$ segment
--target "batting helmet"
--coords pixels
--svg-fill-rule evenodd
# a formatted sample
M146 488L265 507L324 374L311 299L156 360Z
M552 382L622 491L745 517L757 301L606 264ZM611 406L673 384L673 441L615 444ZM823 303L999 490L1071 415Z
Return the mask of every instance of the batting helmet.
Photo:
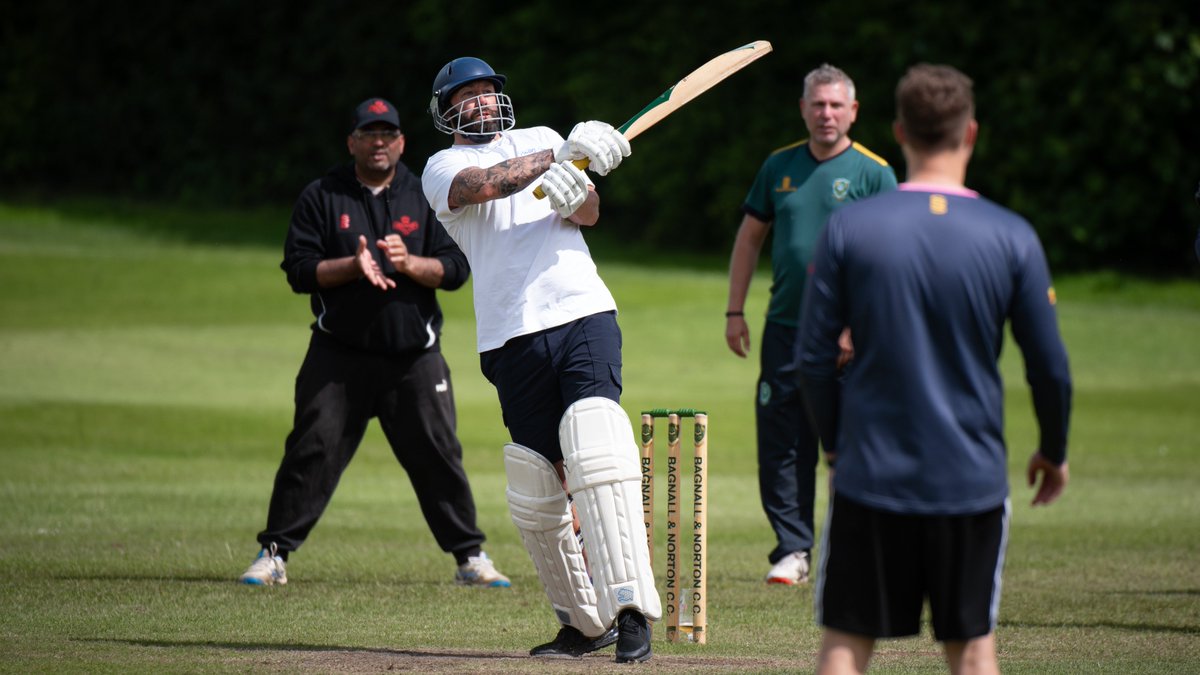
M431 110L444 111L448 106L449 99L454 90L469 82L484 79L494 82L497 94L502 91L507 78L503 75L496 73L492 67L482 60L474 57L460 57L449 62L440 70L433 82L433 101L431 101Z
M507 78L503 75L496 73L492 67L481 59L473 57L460 57L449 62L442 68L434 79L429 107L436 128L448 134L457 132L469 135L486 134L480 121L469 122L461 118L462 107L460 102L457 110L450 106L449 101L455 90L471 82L482 80L488 80L494 84L497 99L498 115L502 123L502 129L508 129L515 125L515 118L512 112L511 100L502 91Z

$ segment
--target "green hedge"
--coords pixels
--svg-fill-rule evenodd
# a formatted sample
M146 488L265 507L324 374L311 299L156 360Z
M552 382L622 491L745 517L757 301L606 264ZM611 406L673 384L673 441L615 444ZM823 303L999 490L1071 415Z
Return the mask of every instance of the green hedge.
M752 175L768 151L805 136L796 106L803 74L825 60L843 67L856 79L862 109L853 136L904 170L890 133L893 84L910 64L920 61L949 62L975 78L982 135L968 180L970 186L1026 215L1039 228L1056 270L1107 267L1176 274L1194 268L1192 242L1200 214L1191 198L1200 177L1200 5L1191 0L1091 3L1003 0L993 3L896 3L881 0L812 4L747 0L722 8L670 2L593 5L576 15L562 3L539 0L513 7L470 0L451 3L429 0L374 6L269 2L109 3L88 0L11 3L0 36L0 183L4 189L114 195L223 206L288 205L306 182L346 157L343 140L348 109L368 96L387 96L401 108L408 143L405 161L419 173L426 157L450 141L433 130L425 113L432 76L449 58L478 55L506 74L521 125L547 124L564 133L577 121L596 118L619 124L672 83L713 55L759 38L772 41L776 51L636 139L633 158L600 184L605 206L604 229L635 246L727 252Z

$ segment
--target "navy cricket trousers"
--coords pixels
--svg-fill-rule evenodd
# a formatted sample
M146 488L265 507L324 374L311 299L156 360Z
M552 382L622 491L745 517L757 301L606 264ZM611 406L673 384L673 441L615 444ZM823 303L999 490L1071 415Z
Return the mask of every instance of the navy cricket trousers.
M796 329L769 321L764 324L760 364L761 369L756 402L756 416L760 495L763 509L776 536L777 544L767 557L772 564L793 552L812 550L814 538L814 508L818 454L818 437L808 418L794 367Z
M610 311L587 316L560 326L510 339L502 347L480 354L481 369L486 378L496 387L505 424L513 441L544 456L554 464L563 460L558 433L559 423L563 414L572 403L587 397L604 397L619 403L622 389L621 374L621 354L622 338L615 313Z

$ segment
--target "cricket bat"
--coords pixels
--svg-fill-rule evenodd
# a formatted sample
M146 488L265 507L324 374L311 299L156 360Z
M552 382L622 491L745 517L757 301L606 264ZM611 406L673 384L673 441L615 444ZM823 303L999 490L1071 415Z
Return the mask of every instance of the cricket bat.
M772 51L770 41L758 40L717 56L693 71L669 88L617 129L629 140L633 140L637 136L726 78ZM590 164L586 158L571 162L582 170ZM544 193L539 185L534 192L536 198L543 199Z

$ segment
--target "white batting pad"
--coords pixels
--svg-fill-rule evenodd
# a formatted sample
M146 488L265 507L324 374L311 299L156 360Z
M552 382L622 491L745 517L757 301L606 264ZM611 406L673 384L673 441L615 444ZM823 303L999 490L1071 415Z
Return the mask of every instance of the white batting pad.
M606 631L611 622L601 622L598 617L595 594L578 540L575 535L568 500L554 467L546 458L521 445L508 443L503 449L508 485L506 492L512 520L518 529L560 624L573 626L589 637L598 637Z
M600 621L608 625L625 608L635 608L652 620L661 618L661 605L651 568L641 501L641 474L638 450L628 416L618 404L606 398L590 397L576 402L567 409L560 423L559 433L568 488L573 498L586 543L594 582Z

